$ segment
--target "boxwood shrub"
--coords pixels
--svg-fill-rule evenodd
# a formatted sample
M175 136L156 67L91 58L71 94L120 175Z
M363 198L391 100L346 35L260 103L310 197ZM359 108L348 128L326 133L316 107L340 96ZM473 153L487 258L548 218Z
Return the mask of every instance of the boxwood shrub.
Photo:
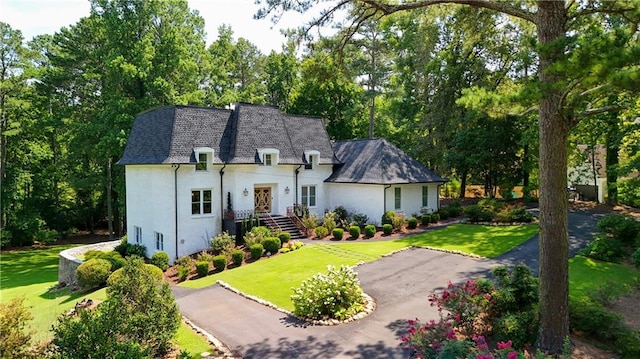
M424 225L428 225L431 221L431 215L427 214L423 214L421 217L421 224Z
M277 253L281 246L281 242L279 238L277 237L268 237L264 240L263 244L265 251L272 254Z
M232 263L235 265L241 265L244 259L244 252L241 250L234 250L231 254Z
M355 239L359 238L360 234L360 227L355 225L354 226L350 226L349 231L350 235Z
M374 237L377 230L375 225L371 224L365 226L365 236L370 237Z
M197 261L195 264L197 274L201 277L204 277L208 275L209 269L209 262L205 261Z
M93 258L79 265L76 271L76 277L78 281L78 285L82 288L93 288L98 287L106 283L107 279L111 273L112 264L107 259L97 259Z
M326 227L322 226L319 226L315 228L315 233L317 238L323 238L327 236L328 234L328 230Z
M262 254L263 254L264 248L262 244L257 243L252 245L251 245L249 249L250 251L250 255L252 260L256 260L260 258L261 258Z
M160 251L153 254L150 260L151 264L152 264L159 268L163 271L166 271L169 267L169 256L166 252Z
M440 220L440 216L439 213L435 213L431 214L431 221L432 223L436 223Z
M224 270L227 264L227 260L226 255L222 254L214 257L213 256L212 262L215 270L220 271Z
M340 240L343 238L344 234L344 230L341 228L334 228L332 232L333 236L336 240Z
M190 264L189 266L185 265L180 265L177 267L178 281L181 282L185 281L190 273L191 269Z
M407 223L408 229L413 229L417 228L418 221L417 218L414 217L410 217Z
M281 244L287 243L289 241L291 236L289 232L281 232L278 236L281 242Z
M384 224L383 227L383 233L386 235L390 235L393 231L393 225L391 224Z

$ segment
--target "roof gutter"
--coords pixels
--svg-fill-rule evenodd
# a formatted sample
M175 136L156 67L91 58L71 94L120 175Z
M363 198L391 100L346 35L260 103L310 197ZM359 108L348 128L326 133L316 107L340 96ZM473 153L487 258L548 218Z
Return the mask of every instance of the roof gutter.
M177 172L180 167L180 164L172 164L172 167L175 168L174 173L174 213L175 219L174 217L175 223L175 260L179 259L178 258L178 205L178 201L177 178Z
M301 164L295 171L295 196L294 207L294 211L295 213L295 209L298 205L298 177L300 170L301 169L303 165Z
M383 190L384 195L383 196L383 206L384 212L383 214L387 212L386 201L386 190L392 186L393 185L389 184L385 186Z
M223 181L224 169L225 169L227 165L226 161L223 166L219 171L220 175L220 206L221 210L220 214L221 216L221 229L224 230L224 200Z

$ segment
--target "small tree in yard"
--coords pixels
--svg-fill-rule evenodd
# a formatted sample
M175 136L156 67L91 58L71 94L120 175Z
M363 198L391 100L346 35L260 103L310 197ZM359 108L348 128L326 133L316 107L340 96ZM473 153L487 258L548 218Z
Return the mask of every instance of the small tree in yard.
M23 304L24 297L17 297L6 303L0 303L0 326L1 330L0 341L0 356L7 359L28 357L27 352L30 345L31 337L31 333L25 330L27 326L27 322L34 318Z
M110 282L107 291L107 299L94 310L81 310L78 317L61 317L53 328L54 334L52 342L55 346L55 355L61 358L130 358L157 357L167 352L170 342L180 325L180 314L168 284L160 279L138 258L130 258L122 269L122 275Z

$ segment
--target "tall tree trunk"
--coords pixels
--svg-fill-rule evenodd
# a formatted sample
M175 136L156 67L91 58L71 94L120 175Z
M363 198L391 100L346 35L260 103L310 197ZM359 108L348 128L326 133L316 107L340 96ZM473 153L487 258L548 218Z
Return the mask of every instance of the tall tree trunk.
M466 187L467 181L468 171L464 171L461 175L460 195L460 198L464 199L466 196Z
M614 113L607 119L609 123L608 130L605 137L606 157L606 163L605 167L606 171L607 187L607 203L611 205L618 205L618 192L617 187L618 173L619 155L620 143L619 126L616 112L614 117Z
M540 323L538 347L549 353L561 353L564 339L569 335L568 314L568 243L566 187L567 169L567 143L570 126L570 121L563 117L561 110L561 102L562 92L558 83L562 80L552 68L563 57L563 48L559 43L565 34L565 26L567 19L563 1L541 1L538 4L537 30L541 48L539 52L539 77L542 93L539 109L540 163L540 233L539 237Z

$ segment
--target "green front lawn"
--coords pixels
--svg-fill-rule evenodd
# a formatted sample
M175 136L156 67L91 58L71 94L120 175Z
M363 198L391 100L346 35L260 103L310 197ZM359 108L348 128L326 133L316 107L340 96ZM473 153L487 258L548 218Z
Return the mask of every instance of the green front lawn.
M276 256L234 269L225 271L199 279L185 282L179 285L190 288L201 288L211 285L220 280L245 293L261 298L290 311L294 309L290 299L293 287L297 287L306 279L319 272L326 272L327 265L354 265L360 262L371 262L379 259L382 255L411 246L428 247L459 251L484 256L497 256L524 242L537 233L538 227L534 225L512 226L484 226L459 224L391 241L381 241L329 244L316 243L307 245L296 251Z
M106 289L102 289L88 293L71 293L69 289L49 291L57 285L58 253L65 249L70 248L74 245L67 245L36 249L31 249L16 251L1 251L0 256L0 302L5 303L16 297L21 296L25 298L24 305L29 308L34 319L28 323L34 333L31 341L36 342L47 340L51 338L51 328L60 314L69 310L79 301L85 298L96 300L104 300L106 296ZM176 339L176 343L182 348L192 353L198 353L213 350L204 339L183 324Z
M640 280L640 273L635 269L614 263L600 261L580 256L577 256L569 260L569 295L571 299L582 301L589 299L589 294L600 288L604 285L607 285L606 290L611 291L614 297L631 291L636 283Z

